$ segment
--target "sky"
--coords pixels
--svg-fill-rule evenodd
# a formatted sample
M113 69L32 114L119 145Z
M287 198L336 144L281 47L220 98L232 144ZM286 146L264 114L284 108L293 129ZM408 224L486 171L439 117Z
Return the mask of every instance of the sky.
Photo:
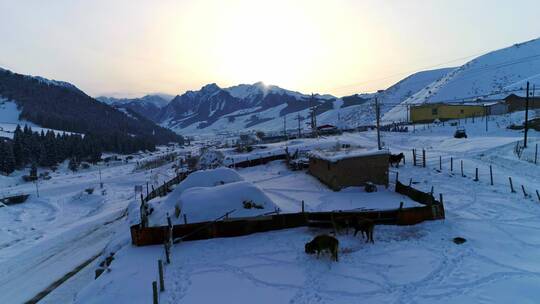
M157 92L175 95L190 90L196 90L209 82L223 87L260 81L305 93L319 92L341 96L384 89L414 72L441 67L456 66L487 52L540 37L537 0L406 0L288 0L162 0L86 0L22 1L0 0L0 66L16 72L71 82L91 96L135 97Z

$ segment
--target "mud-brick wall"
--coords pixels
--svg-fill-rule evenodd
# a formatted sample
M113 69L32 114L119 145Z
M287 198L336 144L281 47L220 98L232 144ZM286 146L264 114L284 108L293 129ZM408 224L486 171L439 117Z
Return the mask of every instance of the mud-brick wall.
M351 186L363 186L368 182L388 186L389 158L389 154L377 154L375 155L368 155L364 156L347 158L334 162L312 156L309 163L309 170L310 174L316 177L322 182L334 190L338 191L343 188Z

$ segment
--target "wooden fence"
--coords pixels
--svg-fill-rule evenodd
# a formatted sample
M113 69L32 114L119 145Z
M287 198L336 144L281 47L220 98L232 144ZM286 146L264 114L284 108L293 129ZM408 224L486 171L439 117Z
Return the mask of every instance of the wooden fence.
M265 164L272 161L279 160L283 160L287 159L287 155L288 154L284 153L283 154L275 155L253 159L254 160L247 159L247 160L235 163L229 165L230 168L245 168Z
M132 242L135 246L158 245L163 244L171 239L171 229L172 231L172 239L187 241L224 237L233 237L262 232L307 226L318 227L331 227L336 224L344 223L352 217L361 217L371 219L377 224L412 225L428 220L445 219L444 206L442 200L442 194L440 201L435 200L432 193L426 193L400 183L396 178L396 192L407 196L413 200L424 205L420 207L403 208L401 204L398 209L374 211L353 211L305 212L291 213L251 217L226 219L219 221L212 221L170 226L147 227L145 203L154 197L166 195L173 184L178 184L192 172L184 172L150 192L146 197L142 197L141 212L141 224L130 226ZM237 163L235 167L249 167L263 164L280 159L286 159L287 154L271 156Z
M423 206L376 211L344 211L322 212L307 212L280 214L265 216L245 218L237 218L212 222L203 222L173 226L172 230L173 238L188 241L216 238L241 236L255 233L307 226L331 228L334 223L345 222L346 218L359 217L372 219L377 224L412 225L428 220L444 219L444 210L443 203ZM141 227L141 225L132 225L131 231L132 244L137 246L162 245L168 238L169 226L147 227Z
M461 177L465 178L468 177L467 171L472 173L470 177L474 176L473 181L476 182L480 182L481 180L480 176L481 168L475 166L473 172L465 167L466 165L463 159L459 160L458 164L454 157L450 157L448 167L443 165L443 160L441 154L436 158L432 157L428 158L426 155L426 150L422 148L422 155L418 161L419 156L416 149L412 149L413 165L432 168L432 167L439 173L443 172L443 168L448 168L451 176L454 176L454 172L458 171ZM539 203L540 201L540 191L537 189L525 189L525 185L521 185L521 189L524 197L529 199L534 200L534 195L536 192L536 198ZM489 165L484 172L489 171L489 179L488 181L490 186L495 186L494 175L494 169L492 165ZM516 189L513 182L512 177L508 176L508 183L511 193L517 193ZM535 146L534 160L529 161L535 165L534 161L538 162L538 148ZM519 184L517 188L519 191Z

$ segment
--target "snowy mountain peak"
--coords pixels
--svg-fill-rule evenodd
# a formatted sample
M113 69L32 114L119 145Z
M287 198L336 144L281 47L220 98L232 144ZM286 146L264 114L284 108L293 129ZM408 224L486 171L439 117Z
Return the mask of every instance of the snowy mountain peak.
M211 83L202 87L200 91L202 92L209 93L213 93L222 89L215 83Z

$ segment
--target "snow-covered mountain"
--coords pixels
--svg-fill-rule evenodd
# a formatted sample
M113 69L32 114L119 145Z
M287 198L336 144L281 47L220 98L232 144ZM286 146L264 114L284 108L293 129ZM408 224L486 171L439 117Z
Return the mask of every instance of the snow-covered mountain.
M299 125L303 129L308 128L310 107L316 106L318 124L330 124L345 127L355 127L359 125L372 124L375 119L373 97L379 97L382 103L382 114L386 111L452 70L452 68L420 72L412 75L399 82L380 93L368 94L357 94L339 98L331 95L305 94L258 82L253 84L242 84L227 88L221 88L215 83L206 85L197 91L189 91L176 97L165 107L161 111L156 120L163 126L185 134L194 133L203 134L249 130L263 130L267 131L289 129L297 129Z
M404 101L403 105L397 106L386 114L382 119L388 121L398 121L406 119L406 105L439 102L459 103L466 101L497 99L503 98L513 93L517 95L524 95L524 89L528 80L532 84L540 85L540 39L537 39L518 44L480 56L449 72L445 76L423 88Z
M91 134L105 138L115 138L122 137L161 144L179 140L178 135L159 126L133 111L127 109L123 111L100 102L89 96L75 86L66 82L46 79L41 77L18 74L4 69L0 69L0 102L10 105L0 107L0 120L14 128L13 122L30 122L37 126L45 128L76 133Z
M150 95L146 95L140 98L118 98L101 96L96 98L98 100L104 103L115 107L121 109L129 109L155 122L162 108L166 106L173 97L172 96L167 100L167 95L157 94L152 94Z
M256 126L271 120L278 119L283 120L279 117L292 114L301 114L305 117L310 106L317 106L320 113L333 109L336 97L329 95L308 95L257 82L251 85L243 84L227 88L221 88L215 83L206 85L198 91L189 91L174 98L160 113L159 120L163 126L176 130L181 130L195 132L236 131Z

